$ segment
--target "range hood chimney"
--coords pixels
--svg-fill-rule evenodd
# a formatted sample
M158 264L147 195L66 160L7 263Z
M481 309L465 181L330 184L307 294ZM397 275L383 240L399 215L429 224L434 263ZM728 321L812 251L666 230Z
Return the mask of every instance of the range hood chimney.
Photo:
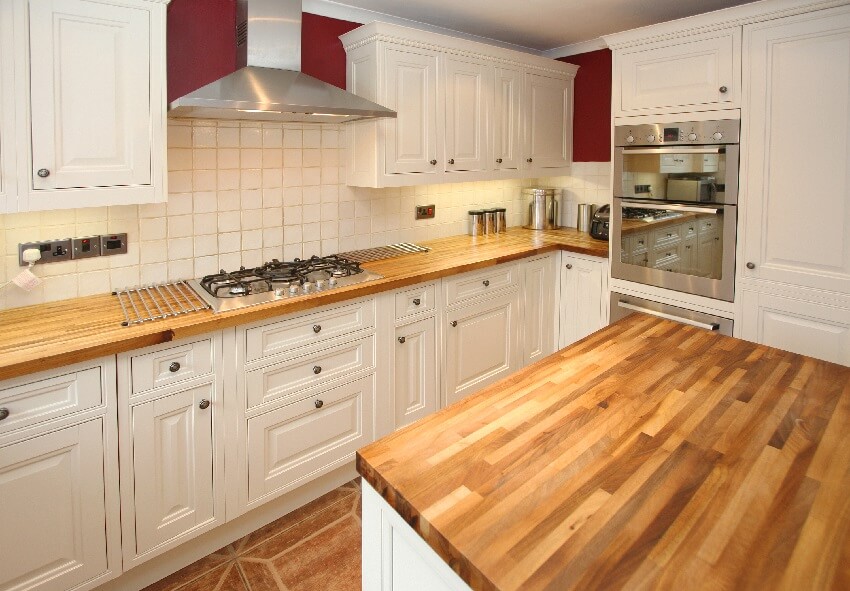
M300 72L301 66L301 29L302 11L301 0L237 0L236 21L233 28L238 70L169 103L169 117L215 119L331 123L386 117L396 117L396 112Z

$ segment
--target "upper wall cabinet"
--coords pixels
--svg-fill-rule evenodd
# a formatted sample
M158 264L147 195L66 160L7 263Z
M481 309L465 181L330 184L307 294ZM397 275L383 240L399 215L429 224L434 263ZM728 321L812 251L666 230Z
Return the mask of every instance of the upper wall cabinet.
M164 201L166 197L165 170L165 0L17 0L3 5L3 18L14 17L14 97L17 110L15 140L18 155L16 167L17 206L6 209L24 211Z
M16 206L16 190L14 184L15 154L13 145L14 131L14 106L13 83L14 62L13 57L13 26L11 10L3 3L0 7L0 213L14 210Z
M646 113L696 111L736 108L740 106L741 57L741 27L735 27L712 32L651 42L618 46L614 40L606 38L614 50L614 65L612 94L614 115L634 115Z
M354 186L384 187L566 174L571 163L574 65L488 45L384 23L375 22L341 36L347 53L347 82L349 91L397 111L399 118L355 122L348 125L347 184Z

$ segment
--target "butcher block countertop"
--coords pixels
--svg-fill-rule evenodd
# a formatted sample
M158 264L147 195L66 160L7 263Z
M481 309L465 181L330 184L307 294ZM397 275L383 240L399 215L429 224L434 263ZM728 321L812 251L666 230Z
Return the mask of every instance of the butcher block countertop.
M430 252L403 256L364 264L364 268L382 275L384 279L219 314L205 311L128 327L120 326L124 318L116 297L106 294L0 311L0 380L192 336L215 330L279 316L460 273L559 249L608 258L608 243L592 239L588 234L570 228L548 231L536 231L512 228L505 233L494 236L473 237L462 235L421 243L431 248Z
M359 472L473 589L523 590L614 589L850 589L850 369L636 313L470 397L360 450L357 460Z

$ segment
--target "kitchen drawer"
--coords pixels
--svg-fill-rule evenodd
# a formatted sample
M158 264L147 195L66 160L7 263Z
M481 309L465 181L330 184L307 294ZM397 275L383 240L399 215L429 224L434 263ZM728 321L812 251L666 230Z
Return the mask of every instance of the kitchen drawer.
M488 294L497 292L512 288L519 287L519 267L515 264L497 266L481 271L464 274L444 281L444 286L447 306L451 306L461 304Z
M280 363L247 372L246 377L247 405L249 409L269 402L303 397L304 390L316 387L333 380L364 370L373 370L375 366L375 338L373 334L364 338Z
M680 233L683 240L687 240L696 237L698 233L699 224L696 219L688 222L683 223L680 228Z
M717 232L720 224L715 216L709 217L698 221L699 227L699 234L703 235Z
M436 301L436 290L434 284L424 284L411 289L396 293L395 298L395 319L399 320L422 312L435 310Z
M678 272L680 267L682 244L678 243L661 249L655 249L652 254L650 261L651 267L658 269L662 269L675 272Z
M354 458L355 450L373 441L372 412L374 385L374 375L370 375L248 420L248 503L254 502L265 496L297 487L313 477Z
M155 351L130 357L132 393L139 394L176 383L212 373L214 368L213 346L212 339L205 339L178 346L165 348Z
M298 348L321 343L335 337L374 327L375 315L375 299L370 299L340 306L312 313L299 315L290 319L247 329L245 334L246 342L246 361L250 362L282 353L286 353Z
M681 227L677 225L668 225L668 226L655 230L652 234L652 242L653 248L665 247L665 246L681 241Z
M645 253L648 251L648 233L629 234L631 242L631 253L633 256Z
M0 409L5 409L6 418L0 421L0 433L4 433L17 429L33 425L47 420L54 419L96 407L105 403L102 385L101 367L93 367L51 378L25 383L0 390Z

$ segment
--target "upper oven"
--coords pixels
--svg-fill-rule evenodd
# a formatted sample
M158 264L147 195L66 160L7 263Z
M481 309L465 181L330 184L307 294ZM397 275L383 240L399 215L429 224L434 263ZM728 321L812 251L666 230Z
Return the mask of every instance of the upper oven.
M612 277L728 301L733 301L738 185L739 148L739 120L734 120L620 126L615 127L614 192L610 224L610 237L612 244Z

